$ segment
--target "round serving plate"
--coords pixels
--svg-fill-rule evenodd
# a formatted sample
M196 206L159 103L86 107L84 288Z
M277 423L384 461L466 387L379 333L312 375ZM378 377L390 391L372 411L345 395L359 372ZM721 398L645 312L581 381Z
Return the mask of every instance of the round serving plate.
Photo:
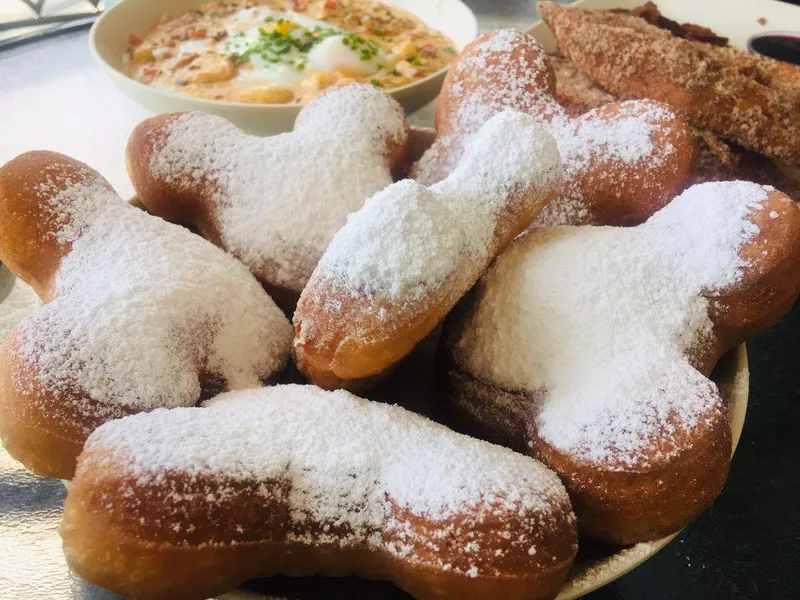
M97 64L125 94L149 110L157 113L179 111L197 110L222 116L250 134L269 135L292 130L301 104L255 104L201 99L148 86L130 78L122 57L127 51L129 35L134 34L142 38L158 23L164 14L179 15L202 4L208 0L171 0L168 4L161 0L123 0L106 11L97 21L90 32L90 47ZM460 50L477 35L477 23L474 13L460 0L383 0L386 4L408 11L455 41ZM410 113L419 109L434 99L438 94L446 73L444 68L422 80L387 91Z

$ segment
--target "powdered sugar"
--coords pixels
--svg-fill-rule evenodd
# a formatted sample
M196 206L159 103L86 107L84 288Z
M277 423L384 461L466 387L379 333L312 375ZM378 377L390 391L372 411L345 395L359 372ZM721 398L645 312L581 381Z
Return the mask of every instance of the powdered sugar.
M628 103L621 105L618 115L592 112L577 118L571 118L553 97L547 75L550 71L545 52L532 37L514 30L507 29L495 32L479 40L473 48L459 59L447 84L446 102L449 106L438 123L440 138L412 169L412 177L427 185L439 180L451 171L470 142L470 138L488 118L507 108L515 108L536 117L556 140L564 166L565 186L562 195L542 212L536 223L540 226L592 223L595 219L589 211L586 194L592 192L591 178L604 178L615 163L626 166L632 178L639 167L642 172L661 163L676 150L673 146L653 143L654 134L677 117L665 106L650 102Z
M591 224L595 219L588 209L586 196L593 190L592 181L600 181L609 175L608 171L620 164L628 166L631 178L641 171L640 177L646 177L655 164L661 163L675 149L670 145L653 145L652 138L664 124L675 118L674 114L664 106L646 102L629 102L620 105L617 113L612 116L590 112L578 118L572 118L562 115L555 117L549 122L548 130L557 141L565 172L565 186L560 198L546 207L535 222L537 226L553 226L565 224Z
M378 193L366 203L363 209L349 217L346 225L337 234L320 262L321 273L353 293L376 294L393 299L417 299L434 290L449 277L458 276L458 265L486 264L493 256L496 239L512 213L531 211L528 203L538 200L540 192L556 185L562 175L554 141L532 118L517 111L508 110L492 117L474 138L462 161L447 179L429 188L411 180L401 181Z
M456 348L471 372L506 389L545 393L535 419L536 434L555 447L612 467L642 466L656 438L663 457L670 456L684 432L696 428L706 416L723 408L713 383L692 367L687 356L710 339L709 301L703 296L736 284L745 264L738 254L741 246L759 232L747 215L761 208L768 188L745 182L700 184L689 189L640 227L629 229L598 227L538 229L530 232L499 258L482 283L482 295Z
M366 199L392 182L386 149L391 144L401 147L407 134L403 111L395 101L370 85L350 85L327 93L309 104L302 113L294 132L267 138L247 136L223 119L199 113L189 113L171 122L165 144L151 159L152 172L171 186L196 184L201 178L208 182L222 244L261 277L267 263L270 270L270 284L289 289L299 294L335 232L343 225L347 214L360 209Z
M482 527L493 538L503 537L507 551L525 553L534 545L540 561L551 559L548 549L539 545L537 537L572 518L566 492L556 476L537 461L503 448L463 436L401 408L363 400L343 391L325 392L312 386L287 385L225 394L208 403L208 407L154 411L103 424L88 440L85 452L95 464L92 469L110 473L120 468L139 485L168 485L170 473L186 474L190 480L208 482L197 493L224 495L224 481L274 482L262 487L262 498L274 500L278 481L288 482L288 542L368 546L370 550L382 549L399 556L415 556L421 537L429 536L434 544L437 533L452 541L473 540L447 550L467 561L450 565L457 572L485 572L494 559L477 553L482 532L471 532L475 522L494 516L492 528ZM428 531L398 516L392 505L439 524ZM499 516L509 513L524 519L522 528L511 531ZM429 549L419 560L429 562L441 554ZM309 538L310 521L319 533Z
M55 276L55 299L21 321L15 332L18 355L34 364L38 386L53 395L69 398L86 395L97 403L143 409L159 406L193 405L200 397L200 375L210 374L224 378L229 388L251 387L279 370L287 360L292 334L288 321L246 269L233 258L188 231L151 216L123 202L105 182L86 168L71 178L58 174L58 165L38 190L41 203L48 203L53 220L61 224L54 237L72 245Z

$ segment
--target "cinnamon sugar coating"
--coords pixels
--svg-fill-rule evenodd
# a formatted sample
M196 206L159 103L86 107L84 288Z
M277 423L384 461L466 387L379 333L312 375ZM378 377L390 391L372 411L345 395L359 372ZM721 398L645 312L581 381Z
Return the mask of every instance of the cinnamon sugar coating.
M800 113L796 84L785 85L786 81L798 81L793 69L787 70L782 66L743 57L732 50L679 38L634 16L610 12L561 7L551 2L538 4L541 15L553 33L562 51L587 75L611 93L627 98L649 98L667 103L694 125L707 129L746 148L793 165L800 165Z

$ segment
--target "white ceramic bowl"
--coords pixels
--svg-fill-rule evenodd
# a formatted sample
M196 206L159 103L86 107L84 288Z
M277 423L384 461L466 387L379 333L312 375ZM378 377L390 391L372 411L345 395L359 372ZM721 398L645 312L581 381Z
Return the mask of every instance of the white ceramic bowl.
M178 111L197 110L222 116L249 133L267 135L291 130L301 105L297 104L274 105L208 100L156 89L136 81L128 76L123 56L127 50L129 34L135 34L143 38L158 23L163 14L179 15L202 4L205 0L122 0L102 15L93 26L90 35L90 49L99 66L124 93L149 110L157 113ZM406 10L454 40L459 50L477 36L477 24L474 14L461 0L383 0L385 4ZM417 110L435 98L440 90L446 71L442 69L433 75L414 83L388 91L409 113Z

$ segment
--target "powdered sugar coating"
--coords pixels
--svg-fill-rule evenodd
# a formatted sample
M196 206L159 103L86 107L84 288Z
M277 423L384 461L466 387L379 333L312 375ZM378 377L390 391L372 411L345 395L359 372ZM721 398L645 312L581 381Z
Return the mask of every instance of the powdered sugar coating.
M504 227L508 211L520 210L524 199L510 202L509 198L530 191L548 189L561 180L561 167L554 141L531 117L518 111L506 110L492 117L477 133L458 166L448 178L428 188L412 180L401 181L376 194L359 212L350 215L346 224L337 234L320 262L320 272L353 294L379 295L392 299L418 299L436 289L449 277L456 275L457 264L482 264L491 258L498 228Z
M123 202L106 182L87 169L69 177L56 167L37 193L60 226L52 235L71 247L55 275L55 299L22 320L14 331L17 355L34 366L37 388L66 401L85 395L100 405L100 412L115 406L144 410L160 406L194 405L201 393L200 374L222 377L230 389L254 386L284 367L293 335L288 321L243 265L217 248L184 229L151 216Z
M549 204L536 220L538 226L593 223L594 217L587 209L586 190L594 187L585 183L592 178L602 179L609 164L627 165L630 177L646 177L647 169L664 162L675 150L671 145L652 144L653 135L676 118L667 106L645 101L621 104L617 115L611 118L603 114L589 113L578 118L572 118L553 96L548 80L550 69L547 55L534 38L513 29L503 29L480 39L454 66L455 74L449 79L447 101L451 108L439 121L440 138L412 169L412 177L429 185L453 169L474 134L488 118L507 108L514 108L536 117L555 139L564 165L564 188L561 197Z
M150 161L152 173L173 185L194 185L202 179L211 187L212 201L222 245L258 274L266 262L274 272L272 284L300 293L334 234L344 223L348 213L358 210L369 197L392 182L387 153L389 144L402 145L407 135L405 119L401 108L394 100L370 85L349 85L329 92L311 102L301 114L294 132L266 138L245 135L224 119L200 113L188 113L171 122L166 140Z
M367 546L371 550L384 550L399 556L410 556L420 534L416 527L398 518L393 506L441 523L445 537L448 520L472 513L477 521L488 516L480 511L526 515L524 531L504 531L502 522L496 523L491 534L509 540L507 548L546 553L528 533L529 527L543 531L573 519L565 489L554 474L537 461L506 449L463 436L399 407L366 401L344 391L326 392L312 386L287 385L224 394L207 403L207 408L181 408L140 414L104 424L88 439L85 454L91 457L93 471L120 472L139 486L166 485L169 473L180 473L185 480L209 482L197 493L224 495L224 481L289 481L287 542ZM452 569L477 575L485 573L479 548L453 548L453 553L473 557L467 566L452 565ZM311 538L307 535L309 519L326 526ZM273 489L262 490L265 501L273 498ZM468 518L459 526L468 531L474 523Z
M483 280L480 299L456 347L459 359L473 375L509 390L525 390L543 398L534 412L535 433L554 447L611 468L648 467L648 461L671 457L678 449L680 437L698 426L710 414L724 410L714 384L690 365L689 355L709 341L712 331L707 295L736 284L746 263L739 256L740 247L760 231L748 218L753 211L761 210L769 188L746 182L700 184L689 189L641 226L629 229L599 227L534 229L501 256ZM655 439L660 441L658 452L652 452Z

